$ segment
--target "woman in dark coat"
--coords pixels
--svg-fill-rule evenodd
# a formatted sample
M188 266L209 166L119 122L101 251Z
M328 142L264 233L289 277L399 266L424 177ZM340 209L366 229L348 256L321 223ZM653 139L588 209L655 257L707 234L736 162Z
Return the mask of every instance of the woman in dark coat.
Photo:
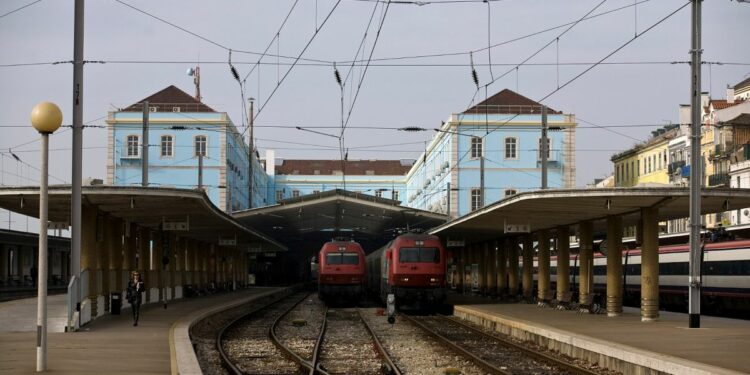
M127 297L128 301L131 305L133 313L133 317L134 321L133 326L137 326L139 317L140 309L142 302L142 294L145 290L145 286L142 280L140 274L136 271L131 272L131 279L128 283L127 290Z

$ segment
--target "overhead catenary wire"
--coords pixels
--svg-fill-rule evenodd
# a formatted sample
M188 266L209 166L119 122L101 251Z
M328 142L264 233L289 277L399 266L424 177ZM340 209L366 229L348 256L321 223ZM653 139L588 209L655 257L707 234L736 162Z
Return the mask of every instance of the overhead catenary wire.
M545 96L541 99L537 101L541 103L552 95L561 90L574 81L578 79L595 67L601 64L605 60L624 48L635 40L653 29L657 26L673 16L678 12L691 3L687 2L662 18L639 34L630 39L605 56L597 62L588 68ZM502 125L506 124L518 116L518 113L507 120L502 124L483 136L481 137L484 139L491 133L502 128ZM459 158L457 163L450 168L452 170L457 167L460 163L471 151L471 149L469 149ZM477 96L475 92L474 97Z
M169 21L132 5L122 0L114 0L114 1L152 18L153 18L172 27L182 31L206 42L227 51L232 50L237 53L256 55L263 55L263 53L239 49L230 47L199 34ZM315 59L306 59L305 57L304 61L328 63L330 64L330 61ZM270 56L288 59L293 59L297 60L297 58L290 56L286 56L268 55Z
M302 56L309 47L320 31L330 18L334 11L337 9L341 2L341 0L338 0L334 5L322 22L320 26L314 33L307 43L295 59L291 66L279 81L272 91L258 110L255 115L256 120L260 115L265 107L281 85L289 75L296 65L302 58ZM242 135L244 137L244 130Z
M42 1L43 0L37 0L32 2L15 9L0 15L0 19L24 9L38 3Z

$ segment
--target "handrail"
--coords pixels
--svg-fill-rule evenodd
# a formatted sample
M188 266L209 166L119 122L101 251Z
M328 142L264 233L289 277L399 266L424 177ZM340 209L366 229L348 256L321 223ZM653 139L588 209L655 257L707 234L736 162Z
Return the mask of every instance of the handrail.
M79 282L79 278L74 275L71 278L67 288L67 319L66 332L71 332L75 330L75 324L71 321L73 321L74 311L78 311L79 292L80 294ZM79 317L80 320L80 314Z

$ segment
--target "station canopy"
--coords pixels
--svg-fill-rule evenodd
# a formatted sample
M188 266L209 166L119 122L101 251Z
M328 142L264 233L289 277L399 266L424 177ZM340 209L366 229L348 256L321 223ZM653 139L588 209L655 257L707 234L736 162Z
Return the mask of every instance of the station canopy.
M650 207L657 208L659 221L669 220L689 217L689 187L664 186L659 187L608 188L544 190L525 192L509 197L432 229L429 233L438 235L444 239L468 244L547 229L553 230L559 226L573 226L583 221L590 220L594 222L594 229L598 232L606 232L606 216L622 216L624 226L635 225L639 221L641 209ZM706 214L728 211L742 210L750 206L750 189L728 188L702 188L701 213Z
M131 187L98 185L82 187L82 201L86 204L94 205L100 213L107 214L144 227L173 230L181 237L193 239L207 243L233 246L250 251L267 252L286 251L285 246L260 232L244 226L214 206L204 192L196 190L155 187ZM15 212L34 217L39 216L39 187L1 187L0 192L0 207ZM49 221L66 227L71 221L71 186L51 186L49 190Z
M232 215L239 222L263 232L286 245L291 250L306 250L319 249L324 243L338 237L342 237L359 242L367 253L381 247L400 232L407 230L428 230L443 223L448 219L446 215L400 206L399 201L338 189L282 200L276 205L236 212Z

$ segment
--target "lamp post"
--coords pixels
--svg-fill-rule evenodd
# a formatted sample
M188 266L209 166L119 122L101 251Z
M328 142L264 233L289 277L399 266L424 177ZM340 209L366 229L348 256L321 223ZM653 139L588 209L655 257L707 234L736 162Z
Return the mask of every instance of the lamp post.
M47 267L48 260L47 245L48 203L48 151L49 135L60 127L62 120L62 113L58 106L50 102L43 102L38 104L32 109L31 120L33 127L41 134L42 146L40 189L39 237L38 252L38 275L37 279L38 291L37 326L37 372L46 371L47 363Z

